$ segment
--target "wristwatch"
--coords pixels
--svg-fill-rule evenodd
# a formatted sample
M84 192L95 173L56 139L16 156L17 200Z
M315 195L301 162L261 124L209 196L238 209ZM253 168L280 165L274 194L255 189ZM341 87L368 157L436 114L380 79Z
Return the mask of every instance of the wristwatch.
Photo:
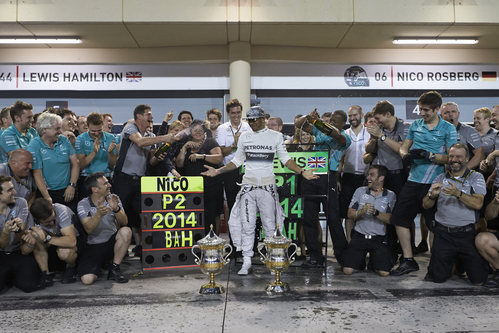
M381 141L385 141L387 137L386 136L384 133L380 138Z
M75 183L70 183L69 185L73 187L74 188L78 187L77 186L77 184Z
M47 234L45 238L44 243L49 243L52 238L52 236L48 234Z

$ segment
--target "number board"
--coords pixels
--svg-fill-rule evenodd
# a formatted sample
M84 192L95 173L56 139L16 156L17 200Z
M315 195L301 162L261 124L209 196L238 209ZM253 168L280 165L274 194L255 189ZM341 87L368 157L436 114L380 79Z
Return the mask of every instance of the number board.
M416 119L420 119L421 118L418 104L417 105L417 100L406 100L406 120Z
M283 234L294 241L297 241L298 229L298 223L302 223L304 207L304 199L301 195L301 186L300 188L301 177L290 170L281 163L277 156L274 158L274 170L277 187L281 205L284 211L285 217L283 229ZM329 152L326 150L315 150L304 152L293 152L289 153L291 158L303 169L313 169L315 175L327 174L328 170ZM265 237L263 230L259 235L258 239L261 240Z
M171 177L141 177L142 205L142 240L143 248L142 263L144 272L155 270L188 267L195 267L194 258L191 252L191 248L200 239L204 237L204 220L203 177L182 177L178 179Z

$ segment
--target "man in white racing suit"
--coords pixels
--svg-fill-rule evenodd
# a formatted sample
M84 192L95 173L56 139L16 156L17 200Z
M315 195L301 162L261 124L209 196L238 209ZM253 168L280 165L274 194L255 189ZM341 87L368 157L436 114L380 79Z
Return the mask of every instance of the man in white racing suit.
M249 108L246 118L253 132L245 132L240 136L234 158L224 166L218 169L205 165L206 171L201 174L212 177L219 174L233 170L245 163L245 173L242 180L242 184L228 222L232 239L237 251L242 251L243 257L243 265L238 275L247 275L251 268L251 258L253 254L253 246L257 213L259 211L265 234L267 238L275 232L277 222L282 230L284 214L279 202L273 169L274 156L276 152L280 160L287 168L302 175L307 180L319 178L310 170L303 170L290 158L283 141L283 137L281 133L266 128L264 110L258 106Z

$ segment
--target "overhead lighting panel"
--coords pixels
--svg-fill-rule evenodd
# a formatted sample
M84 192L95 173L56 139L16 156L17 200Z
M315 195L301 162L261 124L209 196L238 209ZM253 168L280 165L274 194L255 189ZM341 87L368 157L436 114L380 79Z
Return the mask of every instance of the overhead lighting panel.
M30 36L30 37L21 36L17 37L7 36L0 36L0 44L78 44L83 42L79 37L34 37Z
M393 40L393 44L407 45L424 44L431 44L450 45L448 44L455 45L473 45L479 42L477 38L396 38Z

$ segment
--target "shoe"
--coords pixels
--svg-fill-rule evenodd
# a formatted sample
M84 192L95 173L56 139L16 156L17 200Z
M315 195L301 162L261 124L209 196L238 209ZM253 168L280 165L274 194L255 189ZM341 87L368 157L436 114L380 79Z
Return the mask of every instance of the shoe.
M499 273L497 270L492 277L492 278L487 281L484 285L484 287L489 288L499 288Z
M53 279L53 274L51 274L45 271L42 271L40 274L40 278L39 283L37 287L39 289L44 289L44 288L52 286L54 284Z
M306 260L306 256L304 255L295 255L295 261L297 261Z
M237 274L240 275L248 275L251 270L251 257L243 257L243 264L240 270L239 270Z
M142 253L142 246L140 245L135 246L132 250L132 253L133 251L135 257L141 257Z
M419 266L415 260L413 259L411 260L404 258L401 262L397 269L391 271L389 275L396 276L400 276L414 271L418 271L419 270Z
M76 270L74 266L73 267L67 266L65 270L62 278L61 283L66 284L72 283L76 282L76 277L75 279L76 271Z
M424 278L424 281L430 282L434 282L434 279L431 273L429 272L428 271Z
M121 270L120 272L120 267L118 266L113 265L109 271L108 274L108 280L114 280L119 283L127 283L128 281L128 279L122 275Z
M428 245L426 241L421 241L417 247L416 247L414 252L415 254L419 254L427 252L429 250Z
M242 255L242 250L238 251L233 251L230 256L230 258L235 260L239 258L240 258L244 257Z
M301 266L303 268L324 268L325 260L325 258L323 257L318 260L314 259L311 259L304 261Z

